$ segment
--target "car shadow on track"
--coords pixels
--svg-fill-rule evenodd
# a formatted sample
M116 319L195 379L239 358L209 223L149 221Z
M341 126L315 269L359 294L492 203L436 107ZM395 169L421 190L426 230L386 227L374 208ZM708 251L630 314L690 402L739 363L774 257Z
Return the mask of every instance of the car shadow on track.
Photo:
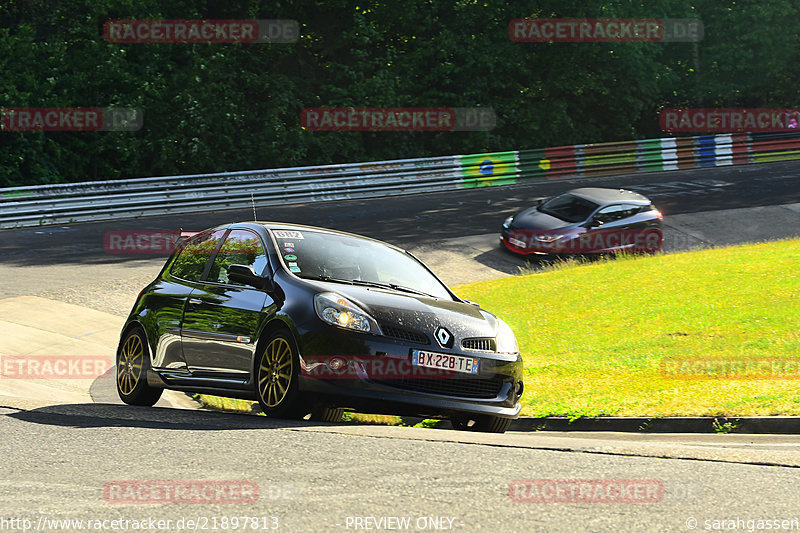
M229 413L201 410L160 407L140 407L99 403L63 404L21 411L5 415L20 420L37 424L79 428L112 427L129 427L153 429L194 430L208 431L223 430L280 429L305 428L320 426L329 426L334 424L304 420L285 420L235 413Z
M534 258L528 258L516 255L499 246L497 248L480 254L474 257L475 261L483 265L506 274L517 275L541 271L547 268L565 264L570 262L575 263L581 262L588 263L605 258L614 259L613 254L593 256L538 256Z
M529 261L521 257L515 256L499 247L476 255L473 259L477 262L496 271L511 275L517 275L523 272L534 269L538 269L536 261Z

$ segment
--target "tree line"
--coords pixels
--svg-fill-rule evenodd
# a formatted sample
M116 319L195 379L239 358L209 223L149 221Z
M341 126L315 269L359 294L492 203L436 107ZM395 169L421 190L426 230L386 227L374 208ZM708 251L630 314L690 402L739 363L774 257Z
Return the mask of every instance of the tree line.
M0 7L0 108L129 108L142 110L142 127L134 131L0 132L0 187L36 184L175 175L511 150L666 136L659 128L659 111L666 107L792 107L798 105L798 21L800 0L598 0L478 1L278 0L7 0ZM703 39L698 42L514 42L509 35L510 20L529 18L696 18L703 22ZM303 127L301 117L307 108L486 108L494 111L496 122L484 131L318 131ZM109 41L107 21L130 20L288 20L297 22L298 36L291 42L253 43L133 43Z

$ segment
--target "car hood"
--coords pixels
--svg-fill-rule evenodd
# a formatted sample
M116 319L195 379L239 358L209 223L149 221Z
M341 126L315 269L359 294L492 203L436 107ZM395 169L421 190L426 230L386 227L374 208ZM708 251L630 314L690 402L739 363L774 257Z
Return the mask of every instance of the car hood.
M473 305L461 302L432 298L413 294L397 293L386 289L331 283L317 283L327 289L340 294L350 299L371 315L381 325L389 325L414 330L426 334L435 346L435 330L442 325L455 336L457 346L460 339L478 337L496 337L497 320L494 315Z
M535 207L531 207L517 214L514 218L512 224L512 229L551 230L566 227L569 223L556 217L541 212Z

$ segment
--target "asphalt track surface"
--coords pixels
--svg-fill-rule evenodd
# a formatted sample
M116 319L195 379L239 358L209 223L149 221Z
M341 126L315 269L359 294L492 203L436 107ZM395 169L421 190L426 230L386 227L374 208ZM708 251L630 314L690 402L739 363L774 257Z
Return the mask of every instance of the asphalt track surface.
M0 530L22 531L25 519L35 528L43 518L172 520L168 527L147 528L151 531L179 531L176 520L206 518L205 525L181 530L235 531L234 527L221 528L223 516L267 517L258 530L271 529L277 516L278 531L383 531L407 518L411 526L398 530L493 531L637 531L756 530L759 520L796 520L782 527L800 529L796 487L800 458L800 437L731 435L586 435L552 432L487 435L441 430L284 422L260 417L165 408L135 408L107 403L50 406L26 411L0 407ZM539 199L576 186L626 187L649 195L666 216L800 202L800 163L775 163L574 181L550 182L393 198L258 208L258 219L312 224L368 235L406 247L434 246L447 240L497 232L503 219ZM101 272L122 272L144 262L150 270L161 260L105 254L101 243L105 231L132 229L199 229L234 220L252 219L252 209L6 231L0 232L0 297L45 288L79 287ZM143 481L240 480L258 484L258 501L238 505L219 500L201 503L120 503L104 495L104 486L122 480ZM653 501L580 500L566 503L515 501L527 494L509 490L515 480L571 480L655 482L663 489ZM39 530L78 531L74 525ZM94 531L124 531L108 524ZM799 228L775 228L776 232L791 233ZM772 531L782 524L770 521Z

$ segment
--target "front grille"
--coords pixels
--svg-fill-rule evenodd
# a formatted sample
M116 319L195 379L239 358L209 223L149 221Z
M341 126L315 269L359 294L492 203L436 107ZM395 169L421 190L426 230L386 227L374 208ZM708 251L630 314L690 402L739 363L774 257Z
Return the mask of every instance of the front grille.
M468 338L461 341L462 348L467 350L487 352L496 352L496 343L494 338Z
M393 325L384 324L380 324L380 328L384 335L390 337L408 342L426 345L430 343L429 339L424 333L408 329Z
M402 389L451 396L469 398L493 398L498 395L503 385L503 380L496 378L488 379L482 378L445 379L404 378L393 380L376 380L383 384Z

